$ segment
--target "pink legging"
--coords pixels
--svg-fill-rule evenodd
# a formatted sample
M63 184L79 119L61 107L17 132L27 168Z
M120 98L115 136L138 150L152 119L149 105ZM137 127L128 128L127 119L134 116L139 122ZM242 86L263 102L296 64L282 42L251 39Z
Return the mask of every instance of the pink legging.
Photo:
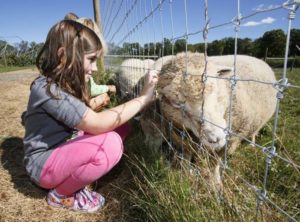
M122 140L127 136L129 129L127 124L113 131L98 135L85 134L63 144L56 148L50 156L43 167L40 178L40 186L47 189L51 189L55 188L57 192L63 195L70 195L89 184L95 181L110 171L119 161L123 153L123 144Z

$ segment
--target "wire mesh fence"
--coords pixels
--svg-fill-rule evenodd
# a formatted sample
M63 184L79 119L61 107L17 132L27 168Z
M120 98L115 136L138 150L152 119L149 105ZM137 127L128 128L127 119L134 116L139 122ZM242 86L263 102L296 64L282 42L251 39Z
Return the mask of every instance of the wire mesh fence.
M204 67L201 74L202 82L205 88L206 79L216 79L216 81L226 81L230 89L228 100L228 113L225 127L205 117L203 106L193 118L186 108L184 102L180 101L174 105L182 114L181 122L174 122L159 110L156 103L147 111L152 118L149 122L145 123L148 127L152 126L153 134L158 138L153 144L161 147L163 143L167 144L167 152L174 152L181 159L186 158L191 163L191 155L187 148L187 143L195 148L196 152L204 152L216 159L221 158L220 167L221 174L237 170L230 163L228 155L231 138L238 138L246 142L254 150L258 150L264 162L263 174L258 181L251 181L243 175L238 175L239 179L256 194L256 215L261 208L262 203L270 205L284 216L288 220L296 222L299 218L299 205L292 210L276 202L272 194L268 195L268 185L270 174L274 165L280 161L293 170L296 175L295 185L299 183L299 157L293 157L286 155L278 149L280 141L278 137L279 126L281 105L283 99L290 89L299 90L299 85L289 81L287 71L290 36L293 21L300 3L299 1L286 1L279 5L274 5L267 7L260 6L254 12L247 15L242 15L240 9L240 1L236 1L236 15L231 19L221 24L211 24L209 16L209 2L205 0L201 12L203 18L199 18L199 30L189 31L189 25L198 21L189 21L188 1L182 1L182 14L178 15L184 22L180 23L183 34L175 34L173 8L178 2L172 0L146 1L119 1L118 8L115 1L108 1L105 6L110 13L104 17L104 34L110 45L112 54L105 56L105 65L115 73L125 73L130 76L123 79L117 74L117 80L120 85L122 97L127 99L137 96L142 88L140 81L148 69L156 69L160 71L162 66L168 64L169 60L164 56L171 55L170 60L174 62L175 47L186 53L185 69L182 73L184 79L189 77L188 63L189 65L188 46L189 38L202 36ZM237 73L238 53L238 38L243 21L261 14L266 14L278 10L285 10L288 18L285 54L281 74L277 75L278 81L266 81L248 78L239 78ZM237 85L243 82L249 84L265 85L273 87L276 91L276 96L268 99L275 101L276 105L275 112L273 117L270 136L271 140L263 144L259 144L233 130L234 118L234 101ZM229 26L234 30L234 45L231 75L226 77L214 76L207 72L207 66L209 62L209 57L207 52L210 32ZM216 157L207 150L201 141L200 130L198 134L188 130L188 118L198 119L200 125L205 123L220 129L226 134L226 142L223 148L223 152ZM182 40L183 45L175 44L177 40ZM118 26L117 17L122 17ZM149 65L149 61L158 66ZM160 64L155 63L161 58ZM186 93L192 90L187 88ZM139 60L140 64L136 64Z

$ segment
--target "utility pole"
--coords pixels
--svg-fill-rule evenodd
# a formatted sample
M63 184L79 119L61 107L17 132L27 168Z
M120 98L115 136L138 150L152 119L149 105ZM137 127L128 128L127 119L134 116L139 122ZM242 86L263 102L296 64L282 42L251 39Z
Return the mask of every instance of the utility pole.
M102 28L100 12L100 0L93 0L94 18L95 21L99 28L100 32L102 35L103 37ZM96 77L95 75L95 80L98 84L103 82L103 77L105 76L104 59L102 55L98 60L97 64L98 70Z
M94 19L97 24L99 27L101 34L102 32L102 26L101 22L100 9L100 0L93 0L94 15Z

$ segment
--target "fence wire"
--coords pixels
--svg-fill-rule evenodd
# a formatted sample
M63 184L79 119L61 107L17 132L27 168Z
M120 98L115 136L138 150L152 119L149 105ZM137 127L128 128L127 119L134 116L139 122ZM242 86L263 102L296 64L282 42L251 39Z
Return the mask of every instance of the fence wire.
M205 87L206 80L210 78L216 78L220 81L228 81L230 85L229 112L226 129L204 118L203 101L201 114L197 118L201 121L210 124L223 130L227 134L226 139L225 150L221 165L222 171L222 175L228 171L233 171L228 160L228 155L227 153L229 141L231 137L237 137L250 144L254 149L258 149L264 157L265 161L264 174L260 187L254 185L242 176L238 175L245 185L251 189L257 196L256 215L259 213L262 203L267 203L283 215L290 221L297 221L295 216L291 215L275 203L268 194L268 181L271 167L275 157L294 168L299 172L300 165L291 159L281 156L277 151L276 146L280 107L281 102L285 94L288 89L300 89L300 86L291 84L287 77L287 65L292 24L300 4L300 0L291 0L285 1L280 5L265 8L261 7L251 14L243 15L240 10L240 0L235 1L237 5L236 15L229 21L212 26L210 25L208 0L204 0L204 25L200 30L193 32L189 32L189 26L187 6L188 2L184 0L184 5L185 33L175 36L174 31L173 6L175 0L158 0L156 5L151 1L148 8L146 2L134 0L128 9L128 2L125 0L126 10L119 26L115 30L109 39L109 42L117 42L116 46L120 46L138 34L141 42L144 42L143 33L147 32L148 39L150 39L149 31L152 27L153 37L153 51L150 55L150 43L147 43L148 53L146 56L143 48L143 53L139 52L137 57L136 49L132 48L124 55L109 55L106 57L107 65L110 69L117 70L121 68L128 68L133 72L137 71L132 67L122 67L118 64L113 64L109 62L114 58L155 58L164 56L165 32L163 20L163 6L169 4L170 19L171 27L171 36L170 40L172 47L171 55L174 55L174 44L176 40L182 39L186 39L185 52L188 52L188 43L189 37L202 34L204 45L204 70L202 74L202 81ZM256 16L263 13L268 13L282 9L286 9L288 13L288 19L286 44L284 60L283 72L280 80L273 82L261 81L253 79L242 79L237 77L237 60L238 38L242 21ZM235 93L236 86L238 82L252 82L258 84L271 85L277 90L276 101L276 106L272 131L272 136L271 145L260 145L244 137L233 131L232 126L233 100ZM207 72L208 56L207 52L208 46L208 37L211 30L231 25L235 31L234 44L234 52L233 75L229 77L220 77L210 76ZM181 149L180 158L183 158L184 151L183 144L185 139L188 138L187 131L176 127L173 122L167 119L155 109L153 116L159 119L161 127L153 123L153 126L170 149L174 151L174 141L172 141L171 132L176 132L181 138ZM157 32L160 28L162 51L156 55L156 42ZM121 0L118 10L110 24L106 24L109 29L107 36L112 33L112 29L123 2ZM214 158L202 145L200 141L191 140L191 142L202 151ZM155 27L155 19L160 19L160 27ZM128 88L128 82L122 82L122 89ZM187 114L182 105L182 119ZM163 123L167 123L167 130L162 130ZM126 32L122 31L122 27L126 21ZM137 89L132 96L137 96L139 92ZM145 66L143 70L144 73L150 68ZM188 67L188 57L186 57L186 70ZM202 95L204 99L205 90L203 90ZM188 71L187 69L183 75L187 75ZM114 39L117 37L121 38L121 40ZM132 19L129 15L133 15Z

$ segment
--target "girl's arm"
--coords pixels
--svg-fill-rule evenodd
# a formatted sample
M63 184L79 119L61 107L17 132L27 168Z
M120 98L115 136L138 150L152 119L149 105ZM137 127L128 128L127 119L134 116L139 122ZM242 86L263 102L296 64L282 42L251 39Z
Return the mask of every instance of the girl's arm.
M144 108L148 103L152 101L154 90L158 79L157 75L157 71L153 70L146 75L145 84L142 92L140 96L125 103L117 106L113 108L97 113L90 109L87 112L82 120L77 127L79 129L92 134L97 134L106 132L114 129L128 121Z

